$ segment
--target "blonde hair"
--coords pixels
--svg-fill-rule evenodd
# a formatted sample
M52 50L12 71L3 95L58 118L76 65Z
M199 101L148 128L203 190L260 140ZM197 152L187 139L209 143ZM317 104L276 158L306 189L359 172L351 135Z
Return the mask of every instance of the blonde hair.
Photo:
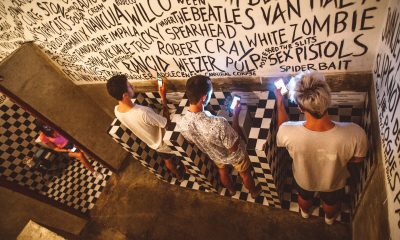
M331 91L327 83L323 74L316 72L306 72L301 76L300 80L296 82L295 91L295 100L302 110L309 112L312 116L319 119L325 114L331 102Z

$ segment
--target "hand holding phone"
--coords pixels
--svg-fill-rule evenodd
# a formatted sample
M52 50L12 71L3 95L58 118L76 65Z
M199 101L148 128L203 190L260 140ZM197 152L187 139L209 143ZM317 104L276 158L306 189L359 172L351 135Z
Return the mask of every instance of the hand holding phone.
M159 74L157 72L157 79L158 87L158 91L160 95L163 99L166 97L166 87L164 81L164 77L163 77Z
M162 78L158 73L157 75L157 79L158 87L161 88L163 83L163 79Z
M239 101L240 103L240 96L238 96L234 95L233 98L232 102L230 106L230 109L233 110L236 106L238 103Z
M276 88L280 90L281 94L284 95L288 92L288 89L287 89L283 80L284 79L279 79L274 82Z

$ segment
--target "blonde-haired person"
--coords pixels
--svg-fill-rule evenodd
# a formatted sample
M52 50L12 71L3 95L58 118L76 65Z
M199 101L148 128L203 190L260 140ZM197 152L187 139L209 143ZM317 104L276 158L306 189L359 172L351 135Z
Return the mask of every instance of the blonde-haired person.
M323 75L317 72L308 72L302 74L296 82L293 94L300 110L305 116L306 121L289 121L280 91L275 91L278 110L278 124L277 143L278 147L286 147L293 160L293 173L299 195L298 200L302 217L308 219L312 204L314 193L319 191L325 214L325 222L331 226L340 210L341 200L344 194L344 188L346 184L346 180L350 175L347 169L347 162L361 162L366 157L368 144L366 135L363 129L356 124L348 122L335 122L331 120L327 112L331 99L330 89Z

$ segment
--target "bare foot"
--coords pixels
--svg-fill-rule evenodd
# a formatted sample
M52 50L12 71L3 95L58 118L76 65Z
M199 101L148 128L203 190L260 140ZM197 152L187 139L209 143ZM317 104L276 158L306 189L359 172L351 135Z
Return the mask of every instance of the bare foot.
M258 184L255 189L255 191L251 193L251 197L254 199L256 198L261 194L262 190L261 186Z

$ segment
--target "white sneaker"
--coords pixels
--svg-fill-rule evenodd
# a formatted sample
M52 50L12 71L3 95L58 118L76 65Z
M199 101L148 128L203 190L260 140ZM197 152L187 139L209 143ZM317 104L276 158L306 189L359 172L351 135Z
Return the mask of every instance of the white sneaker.
M301 207L300 208L299 206L301 215L304 219L308 219L310 216L310 214L302 210Z
M332 218L328 218L325 213L325 223L329 225L332 225L335 221L337 215Z
M97 179L103 179L104 177L102 173L95 171L91 173L93 174L92 175Z

